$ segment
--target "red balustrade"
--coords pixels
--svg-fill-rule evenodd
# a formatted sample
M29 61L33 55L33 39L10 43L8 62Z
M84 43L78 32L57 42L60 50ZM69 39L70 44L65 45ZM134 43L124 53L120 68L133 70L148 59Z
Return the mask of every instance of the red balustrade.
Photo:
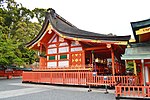
M91 76L91 80L89 77L89 84L92 85L105 85L114 86L118 84L127 85L134 85L139 84L138 77L134 76L93 76L92 78Z
M97 85L95 86L101 85L105 85L114 86L120 83L122 84L126 84L126 85L128 84L133 85L134 83L133 79L134 80L137 78L134 76L98 76L97 73L93 72L86 71L80 72L45 72L47 71L42 72L38 71L39 72L23 72L23 81L26 82L33 82L42 83L59 84L64 84L81 85Z
M22 72L24 71L20 70L11 70L13 71L0 70L0 77L7 77L9 79L13 77L14 76L22 76Z
M80 85L86 85L88 81L86 80L90 77L92 77L92 72L23 72L23 81L26 82L32 82L43 83L58 84L65 84Z
M131 97L140 98L147 97L148 98L149 97L150 99L150 86L121 86L117 85L119 86L115 86L116 93L116 97Z

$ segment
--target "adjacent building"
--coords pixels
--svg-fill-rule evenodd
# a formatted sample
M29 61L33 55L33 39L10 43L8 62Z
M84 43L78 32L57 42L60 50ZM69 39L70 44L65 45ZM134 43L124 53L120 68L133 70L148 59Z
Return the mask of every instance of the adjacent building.
M127 47L125 53L121 58L126 61L126 65L129 62L133 62L134 64L134 72L135 76L138 76L140 84L133 85L129 87L130 86L122 86L124 85L118 86L116 87L117 95L117 96L126 97L130 97L145 98L150 97L150 19L146 19L148 20L144 20L135 22L131 22L131 24L134 36L136 41L128 44L128 49Z

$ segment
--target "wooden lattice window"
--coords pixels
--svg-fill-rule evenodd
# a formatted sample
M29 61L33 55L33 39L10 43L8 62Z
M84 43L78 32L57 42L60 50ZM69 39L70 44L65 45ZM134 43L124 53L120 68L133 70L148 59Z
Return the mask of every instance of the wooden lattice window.
M49 56L49 60L55 60L55 56Z
M67 54L62 54L64 55L60 55L60 59L67 59Z

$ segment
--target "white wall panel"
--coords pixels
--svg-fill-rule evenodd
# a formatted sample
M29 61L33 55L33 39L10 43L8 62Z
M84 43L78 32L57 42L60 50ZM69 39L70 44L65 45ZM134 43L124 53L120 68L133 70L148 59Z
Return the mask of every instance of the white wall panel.
M48 49L48 54L53 54L57 53L57 48L52 48L54 49Z
M58 63L58 67L62 68L65 67L69 67L69 61L59 61Z
M62 53L69 52L69 47L63 47L59 48L59 53Z
M82 47L78 47L74 48L71 48L71 52L78 51L82 51Z
M47 64L47 68L56 68L57 66L57 62L48 62Z

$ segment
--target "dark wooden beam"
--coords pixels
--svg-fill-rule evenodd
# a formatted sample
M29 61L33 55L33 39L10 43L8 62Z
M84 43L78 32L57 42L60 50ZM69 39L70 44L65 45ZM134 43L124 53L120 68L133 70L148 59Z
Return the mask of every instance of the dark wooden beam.
M103 49L94 51L96 53L102 53L109 52L110 54L111 50L107 49Z
M108 49L107 47L92 47L88 48L83 49L87 51L90 50L97 50Z
M91 43L87 42L80 41L79 43L83 44L81 45L85 47L93 46Z

